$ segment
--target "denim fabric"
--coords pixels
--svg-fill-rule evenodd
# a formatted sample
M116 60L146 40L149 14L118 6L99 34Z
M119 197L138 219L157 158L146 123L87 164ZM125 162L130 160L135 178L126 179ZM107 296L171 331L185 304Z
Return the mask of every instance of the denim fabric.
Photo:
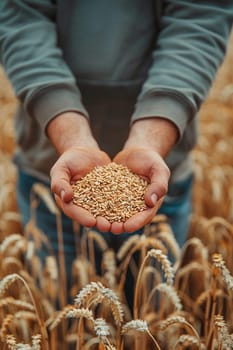
M191 209L191 204L192 176L191 176L185 180L169 186L168 194L159 212L167 216L178 241L181 246L187 236L189 216ZM22 216L22 220L24 227L28 222L31 216L30 197L31 189L34 184L40 180L23 172L19 170L17 186L17 191L18 205ZM56 217L49 210L41 199L36 210L36 224L48 237L52 246L54 253L57 257L59 250L57 235L57 228ZM65 260L67 271L68 288L70 288L71 274L71 269L72 263L77 254L75 235L72 219L71 220L62 213L62 222L63 238L65 250ZM132 234L126 233L119 235L115 235L111 233L102 233L102 235L110 247L116 251L117 251L123 242ZM126 286L127 299L132 301L132 286L133 281L130 275L127 277L128 287ZM95 254L96 258L96 268L98 274L101 270L101 256L102 252L97 250ZM48 253L47 249L42 247L41 251L36 253L40 256L42 262ZM142 229L133 234L142 233ZM49 187L48 183L43 182L43 184ZM79 229L82 231L82 227Z
M169 184L168 192L162 205L157 214L162 214L166 215L179 245L182 247L187 237L189 229L189 224L190 216L192 208L192 202L193 174L184 179L184 180Z

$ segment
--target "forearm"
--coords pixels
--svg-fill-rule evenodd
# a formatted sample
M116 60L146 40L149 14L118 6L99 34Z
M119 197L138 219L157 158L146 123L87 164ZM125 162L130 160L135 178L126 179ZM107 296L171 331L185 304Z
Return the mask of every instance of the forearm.
M15 93L22 103L25 109L31 117L36 119L43 131L49 122L56 116L60 114L71 110L81 114L88 115L86 110L82 103L81 93L76 85L76 79L70 67L64 59L64 53L62 49L58 44L58 29L56 21L57 5L49 0L41 0L15 1L13 6L10 1L4 0L0 0L0 61L2 61L5 70L13 86Z
M145 148L156 151L161 157L165 158L172 148L176 143L179 137L178 129L175 124L164 118L158 118L160 117L152 118L139 119L133 123L130 130L129 136L124 148Z
M51 120L48 125L46 130L49 138L53 144L59 154L61 154L67 150L74 147L85 148L98 148L98 145L94 138L93 138L88 119L82 115L74 112L67 112L59 115Z
M210 1L166 0L164 2L163 15L161 18L159 35L156 39L155 45L155 49L152 56L152 63L138 100L132 120L136 120L145 117L152 117L156 115L169 119L177 125L181 137L186 127L197 114L200 106L208 92L217 70L224 57L230 31L232 26L233 12L233 4L231 0L215 1Z

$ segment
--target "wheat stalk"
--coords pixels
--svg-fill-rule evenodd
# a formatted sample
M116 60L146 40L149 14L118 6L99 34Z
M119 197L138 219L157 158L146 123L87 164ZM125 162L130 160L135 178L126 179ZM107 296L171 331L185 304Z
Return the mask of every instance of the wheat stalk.
M131 235L121 246L117 253L117 256L118 260L122 260L131 249L138 241L140 237L139 235L135 234L136 235Z
M67 318L80 318L82 317L87 319L93 322L94 322L93 313L90 309L86 308L79 308L81 309L75 308L73 308L67 312L65 316Z
M21 261L17 258L13 256L8 256L10 257L5 257L2 262L1 267L1 271L5 276L5 274L9 274L20 271L22 268L23 270L23 265Z
M219 350L223 348L224 349L232 349L233 347L233 337L229 334L226 323L222 315L215 315L214 319L214 323L217 333L218 342L219 346L218 348Z
M40 334L36 334L32 336L32 350L40 350L41 348L41 336Z
M155 258L156 260L160 262L162 269L167 280L167 284L172 285L174 277L174 273L170 263L167 257L163 254L161 250L155 249L151 249L147 254L140 267L137 279L135 288L134 305L134 319L138 318L139 297L140 283L145 265L148 259L151 257Z
M177 312L182 310L182 306L181 301L178 295L176 290L175 290L174 286L169 285L166 283L161 283L159 284L153 288L149 295L148 300L148 304L150 303L153 296L156 291L158 291L166 294L169 298L173 304Z
M16 338L12 335L7 335L6 338L6 342L8 346L9 350L15 350L17 349L16 346L17 345Z
M81 290L83 287L89 283L89 276L95 273L91 273L88 271L92 270L92 266L88 260L82 256L81 256L77 258L76 258L72 266L72 276L73 280L76 279L78 284L72 288L76 289L75 290L75 295L77 290Z
M200 338L196 330L192 325L192 324L187 321L186 320L184 317L180 316L170 316L165 320L161 321L159 325L159 330L162 331L166 330L169 327L175 324L176 324L179 326L184 326L188 329L190 329L192 333L193 333L197 340L199 345L199 347L201 347L201 343Z
M115 252L111 249L109 249L104 252L102 260L102 265L103 275L105 278L107 282L109 287L114 290L116 285L116 277L115 277L117 269L116 264Z
M72 305L68 305L62 309L64 310L60 310L62 311L56 313L55 316L51 316L51 318L47 320L46 324L49 325L49 328L51 331L58 326L59 323L65 318L66 318L67 314L73 310L76 310L76 307Z
M99 303L103 301L107 302L109 304L113 314L116 324L119 325L121 324L123 320L123 316L124 312L118 297L115 292L114 292L110 289L105 287L99 282L91 282L91 283L85 286L77 295L74 301L77 306L81 307L83 305L87 305L85 306L89 307L94 303Z
M3 341L6 339L8 333L7 332L8 329L10 324L12 321L14 317L14 315L10 314L8 314L4 319L1 326L0 332L0 336Z
M141 235L139 240L138 241L130 250L125 258L122 262L119 268L122 273L120 279L118 287L119 291L122 291L124 286L127 272L127 269L134 254L135 253L139 250L143 251L144 253L147 249L151 249L153 248L157 250L162 250L160 251L165 252L167 251L165 247L162 243L161 241L152 237L148 237L144 235Z
M4 295L11 284L15 282L16 281L20 281L26 289L34 307L38 323L40 328L40 332L42 336L43 344L45 350L48 350L48 336L47 331L44 324L43 317L41 312L40 305L36 299L33 295L33 293L26 282L20 275L16 274L12 274L3 278L0 282L0 295Z
M5 298L0 300L0 308L2 307L9 306L13 306L25 309L31 311L35 310L34 309L34 306L31 304L27 302L22 300L18 300L12 297L7 297Z
M111 347L111 345L108 339L108 337L110 334L110 329L106 322L103 318L98 318L94 320L94 329L97 336L101 343L108 346L110 349Z
M31 191L32 194L35 194L41 198L44 202L52 214L57 215L58 211L58 209L52 196L49 190L46 186L41 183L36 183L34 184L33 185Z
M220 271L223 279L226 284L227 288L230 290L232 290L233 288L233 278L226 266L221 254L217 253L216 253L212 255L212 262L214 266L215 267Z
M133 320L132 320L124 324L122 328L122 333L123 335L129 332L130 331L134 330L138 332L145 333L147 333L153 342L154 345L157 350L161 350L161 349L155 338L154 338L149 329L147 322L143 320L137 319Z
M201 343L201 347L196 337L186 334L184 334L180 336L175 345L174 349L177 349L179 345L180 347L181 345L181 349L182 349L187 346L195 346L198 348L196 349L204 350L205 348L206 347L202 344Z
M171 230L166 230L168 231L161 231L157 233L156 237L159 239L168 246L169 250L172 254L176 261L180 256L181 250Z
M23 236L20 234L14 233L16 234L11 234L4 239L0 245L0 251L3 255L6 252L9 246L16 243L17 241L22 240L23 240Z

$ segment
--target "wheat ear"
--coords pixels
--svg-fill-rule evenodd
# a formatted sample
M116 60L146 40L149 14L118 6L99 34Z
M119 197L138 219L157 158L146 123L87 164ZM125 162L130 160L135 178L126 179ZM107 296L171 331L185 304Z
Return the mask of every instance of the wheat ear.
M157 350L161 350L161 349L155 338L154 338L149 329L147 322L143 320L137 319L133 320L132 320L123 325L122 329L122 333L123 335L129 332L130 331L134 330L138 332L147 333L152 340L154 345Z
M48 350L48 336L46 328L43 320L43 316L41 310L40 305L36 298L34 297L33 293L26 282L20 275L16 274L12 274L3 278L0 282L0 295L2 295L6 292L10 285L16 281L18 281L22 283L26 289L29 296L33 304L37 319L38 325L39 323L40 331L42 336L43 344L45 350Z
M168 259L166 255L163 254L161 250L155 249L151 249L147 254L142 263L140 267L137 279L135 288L134 305L134 318L138 318L138 314L139 296L139 292L140 288L139 287L145 265L147 261L150 257L152 257L159 261L161 265L165 275L167 282L168 285L172 285L174 277L174 272Z
M184 326L191 331L198 341L199 345L199 347L201 347L201 343L200 338L196 330L184 317L180 316L171 316L167 318L167 319L160 322L159 327L160 330L163 331L169 327L175 324L182 325Z

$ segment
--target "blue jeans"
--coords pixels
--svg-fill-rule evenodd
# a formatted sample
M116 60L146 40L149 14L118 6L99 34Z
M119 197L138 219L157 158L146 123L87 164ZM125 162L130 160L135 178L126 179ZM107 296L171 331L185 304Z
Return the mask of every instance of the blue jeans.
M173 184L169 186L168 195L165 199L158 213L166 215L178 242L181 246L183 244L187 235L189 224L189 216L191 211L192 175L184 181ZM42 200L39 200L36 210L36 226L48 237L54 254L58 257L59 247L57 235L57 227L56 216L52 214ZM65 252L65 263L66 265L68 290L71 285L71 266L78 253L77 242L77 233L74 229L73 222L62 213L62 221L63 241ZM24 227L29 222L31 215L30 194L33 184L37 183L39 179L19 171L18 175L17 190L18 205L22 216L22 220ZM109 247L117 251L123 242L132 234L126 233L119 235L115 235L111 233L104 233L103 236L107 242ZM42 244L39 254L42 262L49 253L48 246ZM102 252L97 250L95 254L96 258L96 268L97 272L101 272L101 256ZM78 235L82 235L83 227L79 227ZM45 185L49 187L49 183L42 183ZM132 292L132 283L129 288ZM135 232L140 234L142 230ZM131 296L127 299L132 300Z

